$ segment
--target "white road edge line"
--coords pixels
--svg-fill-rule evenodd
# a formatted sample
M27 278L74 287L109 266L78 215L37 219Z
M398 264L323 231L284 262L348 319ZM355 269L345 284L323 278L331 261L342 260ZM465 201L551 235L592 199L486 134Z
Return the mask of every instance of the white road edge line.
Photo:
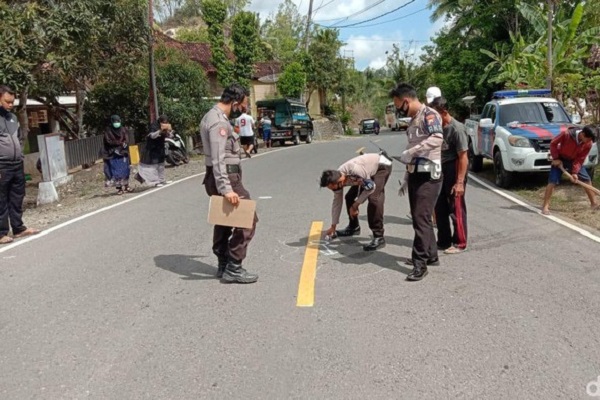
M559 224L580 234L585 237L594 241L600 243L600 237L588 231L552 215L544 215L540 213L540 210L492 186L470 173L469 178L496 194L501 196L543 217L551 220Z
M22 239L16 239L12 244L3 245L0 249L0 253L3 253L22 245L41 238L51 233L75 223L101 213L136 200L146 196L168 188L179 183L202 176L206 173L204 172L177 180L162 187L148 189L147 191L123 201L110 205L56 225L40 232L39 234ZM268 154L295 148L298 147L287 147L281 149L273 150L265 153L253 155L254 158L260 157ZM242 159L243 162L248 159Z

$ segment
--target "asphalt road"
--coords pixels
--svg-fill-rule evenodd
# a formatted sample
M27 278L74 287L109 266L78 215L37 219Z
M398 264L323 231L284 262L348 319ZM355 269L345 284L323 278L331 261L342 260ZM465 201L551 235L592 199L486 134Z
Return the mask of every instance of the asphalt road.
M214 278L216 261L211 252L211 227L206 223L207 201L200 177L182 182L73 224L0 254L0 398L5 399L409 399L480 398L507 399L587 398L586 385L600 376L600 270L598 252L600 245L470 182L467 189L470 241L467 253L442 257L442 266L433 268L422 282L405 282L409 268L402 263L410 253L413 232L408 215L408 199L396 196L404 168L397 162L387 187L386 220L387 248L374 253L363 253L360 244L370 241L366 217L362 215L362 235L337 242L319 255L313 308L296 308L296 295L311 221L330 223L331 192L317 188L322 169L336 168L363 146L375 152L368 139L376 139L393 154L399 154L406 142L405 134L385 132L379 136L287 147L243 162L245 184L258 203L260 222L245 266L261 276L254 285L224 285Z

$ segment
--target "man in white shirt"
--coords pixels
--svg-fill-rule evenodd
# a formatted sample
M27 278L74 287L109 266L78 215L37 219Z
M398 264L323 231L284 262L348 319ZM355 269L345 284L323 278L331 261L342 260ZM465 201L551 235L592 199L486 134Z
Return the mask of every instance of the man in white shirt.
M236 119L235 125L239 129L240 143L243 147L245 153L248 158L251 157L250 153L253 149L254 145L254 134L255 122L252 116L245 112Z

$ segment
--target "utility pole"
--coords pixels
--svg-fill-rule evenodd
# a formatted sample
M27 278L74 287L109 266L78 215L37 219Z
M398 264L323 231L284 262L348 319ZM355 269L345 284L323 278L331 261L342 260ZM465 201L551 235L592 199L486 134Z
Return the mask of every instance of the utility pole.
M554 10L553 4L553 0L548 0L548 35L547 33L548 39L547 62L548 66L547 81L547 88L552 90L553 63L553 51L552 47L553 37L553 14Z
M309 7L308 11L306 28L305 33L304 42L305 40L304 46L305 44L305 51L308 52L309 44L309 39L310 25L312 16L313 4L313 0L309 0ZM301 101L305 103L305 96L304 91L301 95ZM310 100L310 95L309 98ZM308 103L307 106L308 108Z
M309 43L309 39L310 25L312 16L313 4L313 0L310 0L309 5L306 28L305 35L305 50L308 51Z
M154 58L153 49L154 35L153 37L154 32L153 27L154 23L153 8L153 0L149 0L148 4L149 8L148 12L149 30L149 100L149 115L150 123L152 123L157 119L158 115L158 104L157 97L156 80Z

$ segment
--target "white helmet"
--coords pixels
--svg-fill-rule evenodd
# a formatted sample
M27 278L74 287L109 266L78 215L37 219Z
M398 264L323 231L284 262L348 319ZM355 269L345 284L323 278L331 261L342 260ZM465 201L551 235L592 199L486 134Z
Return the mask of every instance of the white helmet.
M442 95L440 88L434 86L427 89L426 96L427 104L430 104L435 98L443 96Z

